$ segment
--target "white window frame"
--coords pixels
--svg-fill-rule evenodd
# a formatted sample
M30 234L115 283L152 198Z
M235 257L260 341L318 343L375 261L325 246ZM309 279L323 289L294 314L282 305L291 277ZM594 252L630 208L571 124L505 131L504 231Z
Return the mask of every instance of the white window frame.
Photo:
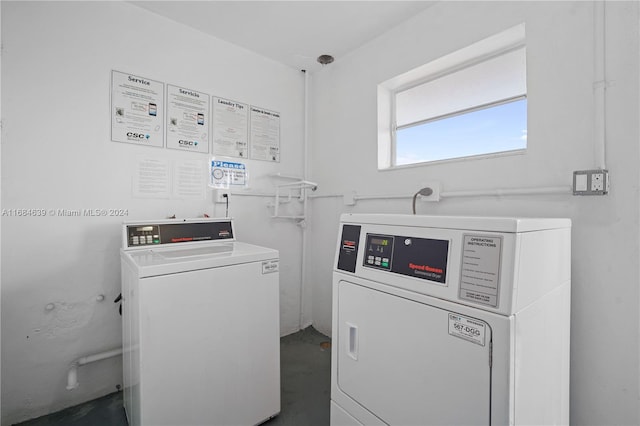
M423 165L429 163L416 163L404 165L396 165L396 108L395 101L397 93L426 83L500 56L512 51L525 48L525 25L523 23L485 39L388 80L378 85L378 169L383 170ZM526 149L520 149L476 156L473 158L489 156L504 155L522 152ZM483 108L482 104L476 106L449 114L449 116L469 112ZM434 162L462 160L469 157L460 157L449 160L437 160ZM503 99L504 103L524 96L517 96L510 99ZM488 105L499 105L500 101ZM431 121L436 118L431 118L423 121Z

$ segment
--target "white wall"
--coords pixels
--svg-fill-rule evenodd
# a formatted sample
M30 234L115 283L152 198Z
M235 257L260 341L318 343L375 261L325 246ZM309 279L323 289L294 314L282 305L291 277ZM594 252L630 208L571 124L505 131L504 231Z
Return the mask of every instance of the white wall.
M207 155L112 142L110 138L110 77L114 69L281 112L281 162L277 164L248 160L253 191L273 192L272 172L301 176L303 165L303 127L304 77L300 72L128 4L119 2L2 2L2 207L6 209L33 208L58 209L109 208L129 209L126 220L212 215L224 215L224 207L213 205L210 193L205 200L145 200L132 197L132 177L138 157L207 160ZM122 382L121 362L117 357L79 368L80 387L72 392L65 390L67 369L74 358L121 346L121 320L113 300L120 291L120 217L6 217L2 221L2 425L28 419L115 391ZM281 334L298 330L301 271L301 231L294 223L270 220L266 197L232 197L230 211L237 219L237 234L241 240L277 248L281 251ZM107 299L101 303L94 298L102 293ZM49 302L56 306L51 312L44 309Z
M596 167L594 128L594 3L587 2L441 2L313 75L312 82L311 179L320 182L319 195L336 195L354 191L360 195L413 194L427 181L440 180L445 191L571 185L572 171ZM606 2L606 65L608 82L606 107L607 163L613 186L609 195L602 197L580 197L557 195L451 198L435 204L420 203L419 213L463 215L515 215L541 217L569 217L573 220L571 380L571 424L639 424L639 275L638 192L639 128L638 4L634 2ZM524 155L469 161L459 161L388 171L377 171L377 84L521 22L526 22L528 67L528 152ZM312 286L313 323L321 332L331 332L331 272L340 212L411 212L410 200L359 201L355 207L345 206L341 197L315 198L310 223L310 264L308 276Z
M319 194L411 194L429 180L440 180L446 190L569 184L572 170L595 167L593 121L594 16L592 3L441 2L353 53L325 67L311 78L312 180L320 182ZM137 156L179 159L205 156L111 142L109 124L110 70L115 69L273 109L282 112L282 161L278 165L249 160L253 190L271 191L270 173L302 175L303 77L296 71L121 2L1 2L2 11L2 208L128 208L130 220L176 215L223 214L221 206L212 207L210 196L204 201L142 200L131 197L131 179ZM638 279L639 158L638 5L634 2L607 2L607 97L607 163L614 187L607 197L538 196L453 199L418 206L420 213L545 216L564 216L573 219L572 424L640 424L638 405L639 302ZM121 366L117 358L80 368L80 389L65 391L67 367L77 357L120 345L120 318L112 301L119 292L119 218L2 218L2 425L23 420L114 391L121 382ZM524 156L451 163L382 172L377 172L376 84L523 21L527 23L529 107L529 152ZM300 255L301 230L289 222L270 220L265 198L234 196L230 204L240 239L281 249L281 332L286 335L299 327ZM331 272L340 212L410 212L409 200L369 201L347 208L339 197L314 199L308 244L310 250L307 279L312 285L313 324L323 332L331 333ZM97 294L106 294L106 302L94 302ZM44 311L47 303L55 303L55 311Z

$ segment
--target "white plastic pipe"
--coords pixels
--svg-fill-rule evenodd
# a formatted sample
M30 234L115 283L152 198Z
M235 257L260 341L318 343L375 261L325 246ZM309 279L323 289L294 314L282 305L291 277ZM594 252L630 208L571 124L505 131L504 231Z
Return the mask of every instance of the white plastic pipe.
M306 188L313 188L311 189L317 188L318 184L316 182L312 182L307 180L300 180L300 181L288 183L280 184L276 186L281 187L286 187L301 188L299 189Z
M353 197L355 201L362 200L368 200L389 199L404 199L409 198L409 199L413 197L413 194L409 194L405 195L356 195Z
M308 185L312 182L308 182L309 174L309 124L310 104L309 93L310 77L308 72L305 72L304 79L304 103L303 156L303 178L301 182L307 185L303 188L301 186L301 194L304 193L303 208L303 212L304 218L301 224L301 276L299 290L299 328L303 329L305 325L304 323L305 305L305 292L307 288L307 255L308 257L307 239L308 239L306 222L308 219L308 212L307 208L308 198L307 188L313 188L314 191L317 187L317 184L313 185Z
M67 383L66 389L68 390L72 390L78 387L77 374L77 364L73 363L72 364L68 372Z
M594 90L594 161L597 168L606 169L606 100L607 94L606 92L608 83L606 69L606 24L605 1L594 1L594 82L593 86Z
M524 195L558 194L571 194L572 190L570 186L559 186L557 187L522 188L505 189L483 190L453 191L445 191L440 193L441 198L467 197L488 196Z
M553 187L521 188L475 190L444 191L440 193L440 198L472 197L493 196L535 195L554 194L565 194L569 195L573 192L571 186L555 186ZM354 201L367 200L412 199L414 194L407 194L405 195L354 195ZM344 194L326 194L322 195L315 195L309 197L313 198L343 197Z
M77 379L77 371L78 367L87 364L105 359L110 358L121 355L123 352L122 348L120 348L111 350L82 357L72 362L68 373L66 390L73 390L79 386Z

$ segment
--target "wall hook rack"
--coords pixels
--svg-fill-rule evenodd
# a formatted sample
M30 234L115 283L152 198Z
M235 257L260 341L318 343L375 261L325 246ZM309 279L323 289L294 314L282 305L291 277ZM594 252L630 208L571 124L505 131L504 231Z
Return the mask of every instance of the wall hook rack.
M276 185L276 189L274 207L274 213L271 218L280 218L297 220L302 223L306 221L307 215L307 194L308 190L315 191L318 187L317 183L305 180L298 180L293 182ZM289 215L281 214L279 207L281 203L288 203L292 200L295 195L302 203L302 214L298 215ZM282 197L286 197L286 201L281 201Z

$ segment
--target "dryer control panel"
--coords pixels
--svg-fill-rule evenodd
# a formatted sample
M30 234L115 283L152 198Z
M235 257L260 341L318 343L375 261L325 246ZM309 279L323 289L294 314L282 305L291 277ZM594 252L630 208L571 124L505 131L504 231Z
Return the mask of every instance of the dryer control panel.
M370 233L365 234L362 261L362 267L389 272L426 280L441 284L446 284L449 249L449 240L442 239L420 238L413 236ZM337 269L352 272L356 272L357 261L361 228L359 225L345 225L342 230L341 242L338 253Z
M449 241L445 240L409 237L411 236L367 234L363 262L363 266L382 270L444 284L446 281L447 263L449 247Z

